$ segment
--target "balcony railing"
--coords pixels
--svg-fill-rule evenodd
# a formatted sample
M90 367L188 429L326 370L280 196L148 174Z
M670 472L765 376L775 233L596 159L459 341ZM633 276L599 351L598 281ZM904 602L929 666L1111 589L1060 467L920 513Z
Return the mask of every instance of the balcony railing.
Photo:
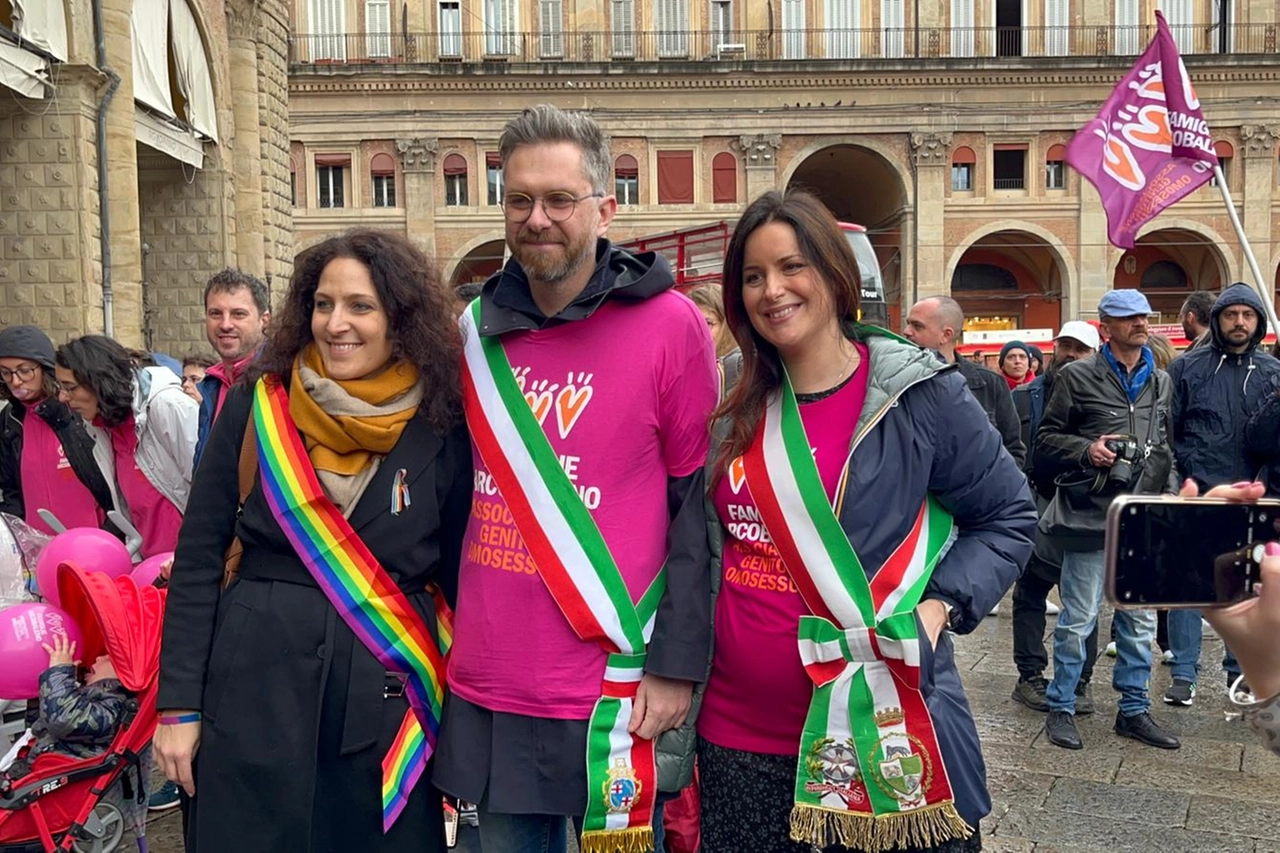
M993 178L993 189L998 190L1025 190L1025 178L1020 176L1018 177L997 177Z
M495 31L333 35L293 34L290 39L290 64L296 66L391 64L520 63L675 61L710 62L754 62L796 60L851 60L1133 56L1142 52L1155 34L1155 24L1135 26L1003 27L900 29L812 29L792 32L755 30L513 33ZM1279 54L1277 24L1219 25L1173 25L1173 34L1183 54Z

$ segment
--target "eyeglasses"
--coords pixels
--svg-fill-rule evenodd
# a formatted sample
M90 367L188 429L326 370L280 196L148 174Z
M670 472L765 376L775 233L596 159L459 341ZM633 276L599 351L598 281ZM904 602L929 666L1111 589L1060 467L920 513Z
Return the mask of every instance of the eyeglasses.
M60 393L69 395L80 389L80 385L76 383L58 383L58 388Z
M15 375L23 382L27 381L34 377L39 369L39 366L28 365L11 370L7 368L0 368L0 380L6 384L10 383Z
M579 202L589 198L603 197L603 192L595 192L579 196L574 196L567 192L552 192L540 197L534 197L521 193L508 193L503 197L502 206L507 221L514 223L522 223L529 219L537 202L541 201L546 216L553 222L561 222L571 218Z

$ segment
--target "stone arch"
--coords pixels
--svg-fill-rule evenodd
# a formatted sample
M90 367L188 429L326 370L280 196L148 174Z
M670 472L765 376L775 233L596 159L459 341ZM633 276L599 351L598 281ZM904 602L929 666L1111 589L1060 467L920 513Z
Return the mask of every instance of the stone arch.
M1035 223L1023 220L1001 220L978 227L964 238L948 259L944 279L949 285L963 257L973 246L984 238L1003 232L1024 232L1040 240L1050 249L1056 263L1061 283L1062 304L1066 305L1076 298L1079 286L1077 265L1068 247L1056 234Z
M1214 228L1197 220L1166 216L1161 216L1145 225L1136 236L1137 241L1157 231L1180 230L1191 232L1203 238L1213 247L1223 263L1224 281L1228 283L1241 280L1241 270L1236 253L1226 251L1225 247L1234 244L1235 240L1228 240ZM1115 270L1127 250L1111 246L1108 253L1108 269Z
M456 249L443 267L444 271L444 280L452 288L458 284L457 277L467 263L474 261L477 251L488 244L496 243L505 248L505 236L503 230L492 230L472 238Z
M890 167L897 176L900 190L904 197L909 197L911 193L911 184L905 177L911 170L904 155L877 138L855 135L821 137L798 151L783 169L780 182L782 186L789 186L797 170L816 153L829 148L844 147L861 148L876 155Z
M1139 232L1133 250L1113 251L1114 262L1110 269L1112 288L1140 288L1153 307L1166 321L1177 317L1186 295L1195 290L1218 290L1238 279L1238 270L1233 268L1233 260L1224 249L1225 242L1212 229L1190 220L1162 219ZM1153 269L1162 266L1181 269L1183 279L1179 285L1162 285L1149 275Z

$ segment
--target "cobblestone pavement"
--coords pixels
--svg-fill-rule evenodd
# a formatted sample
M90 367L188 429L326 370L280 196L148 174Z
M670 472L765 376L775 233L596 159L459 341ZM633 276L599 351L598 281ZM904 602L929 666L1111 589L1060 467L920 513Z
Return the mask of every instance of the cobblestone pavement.
M1109 686L1112 660L1103 655L1096 669L1093 693L1099 712L1078 721L1086 749L1072 752L1049 745L1043 734L1044 717L1009 699L1017 677L1012 662L1011 603L1006 597L998 616L988 618L975 633L957 640L957 658L982 740L993 801L993 813L983 822L984 849L996 853L1113 853L1124 851L1172 853L1280 853L1280 760L1262 751L1243 722L1226 720L1225 680L1220 671L1221 643L1206 631L1202 683L1193 708L1169 707L1159 699L1169 682L1169 668L1156 664L1152 682L1153 716L1183 739L1180 751L1158 750L1113 734L1117 695ZM180 853L178 814L172 812L152 822L150 834L152 853ZM473 830L464 830L458 850L474 853L480 849ZM1104 617L1102 636L1107 636L1109 614ZM1049 617L1050 642L1054 619Z

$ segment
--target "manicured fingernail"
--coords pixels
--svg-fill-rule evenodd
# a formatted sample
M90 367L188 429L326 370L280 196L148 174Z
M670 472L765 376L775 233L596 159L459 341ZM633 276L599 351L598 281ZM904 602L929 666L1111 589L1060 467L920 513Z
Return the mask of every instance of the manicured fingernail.
M1245 488L1253 485L1253 481L1243 481L1232 484L1232 488Z
M1280 543L1273 541L1265 543L1264 553L1268 556L1280 556Z

